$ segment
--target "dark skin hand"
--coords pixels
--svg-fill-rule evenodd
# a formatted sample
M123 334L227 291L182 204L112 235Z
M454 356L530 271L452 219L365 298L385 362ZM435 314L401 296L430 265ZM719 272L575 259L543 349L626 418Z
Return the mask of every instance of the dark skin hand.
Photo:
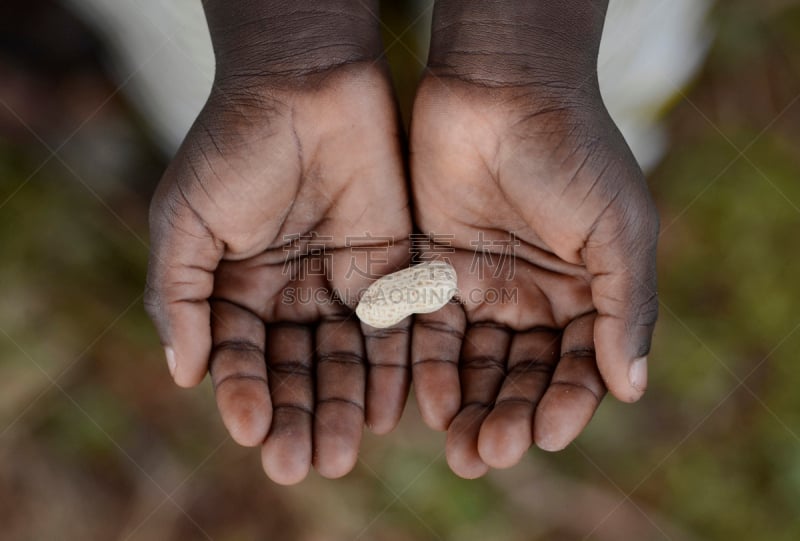
M326 477L339 477L355 466L364 421L377 433L389 432L400 418L408 388L409 319L383 332L358 323L352 313L359 292L376 277L409 265L406 238L411 229L394 101L385 68L376 62L381 50L374 2L322 1L309 8L278 0L204 1L217 59L217 80L211 97L161 182L151 209L152 248L146 305L160 332L174 379L181 386L195 386L209 369L223 421L237 443L262 446L263 468L274 481L287 484L303 480L312 464ZM412 188L418 229L428 234L448 236L456 250L449 258L459 273L460 300L434 314L415 316L410 355L419 405L427 425L448 431L447 458L455 473L470 478L517 462L534 441L548 451L565 447L587 424L607 389L624 401L638 400L646 385L646 357L656 316L655 275L656 214L638 166L602 104L594 74L605 3L599 2L439 0L436 6L429 71L420 86L413 115L411 144ZM489 292L515 293L512 302L499 303ZM371 259L364 247L375 246L384 257ZM511 238L518 242L510 259L506 250ZM396 239L387 250L381 237Z
M341 477L355 466L364 422L379 434L391 431L401 415L408 389L408 323L386 332L362 326L353 314L358 294L373 278L407 266L409 255L406 239L411 229L395 105L385 68L375 61L381 49L375 20L347 2L318 2L313 9L299 10L290 3L241 1L236 4L208 0L205 5L219 66L213 93L161 181L151 207L152 248L146 304L163 340L175 382L184 387L198 384L209 369L221 416L233 439L244 446L262 445L262 463L268 476L282 485L301 481L312 464L324 477ZM365 235L400 239L390 247ZM371 257L363 247L375 246L381 257ZM252 24L242 24L242 17L252 17ZM324 35L331 46L320 46Z
M596 56L606 5L581 1L570 12L568 2L491 2L441 0L436 6L429 70L418 91L412 119L411 170L416 223L423 233L450 236L455 252L448 257L458 272L461 301L433 314L416 316L412 332L412 362L415 391L423 418L434 429L447 430L447 460L454 472L469 479L483 475L489 468L515 465L533 443L546 450L561 450L583 430L608 390L619 399L631 403L642 396L647 382L646 359L657 314L655 259L658 219L640 169L602 103L596 79ZM516 291L514 301L501 303L486 292ZM475 260L476 247L495 256ZM516 238L511 265L507 244Z

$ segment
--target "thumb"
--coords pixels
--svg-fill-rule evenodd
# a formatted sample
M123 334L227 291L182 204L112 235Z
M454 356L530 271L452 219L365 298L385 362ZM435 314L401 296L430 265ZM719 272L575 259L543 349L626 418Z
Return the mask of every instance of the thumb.
M162 182L153 199L150 212L151 245L145 299L145 308L155 325L165 350L169 369L176 383L183 387L191 387L202 381L206 372L211 348L210 307L208 300L213 290L214 272L223 254L223 244L215 239L203 221L191 207L177 183Z
M594 328L595 351L599 370L609 391L618 399L627 402L634 402L642 396L647 386L647 357L658 312L656 265L656 250L658 235L658 215L647 193L638 204L627 200L626 205L611 205L595 225L587 241L584 256L587 267L592 276L591 287L593 303L598 313Z

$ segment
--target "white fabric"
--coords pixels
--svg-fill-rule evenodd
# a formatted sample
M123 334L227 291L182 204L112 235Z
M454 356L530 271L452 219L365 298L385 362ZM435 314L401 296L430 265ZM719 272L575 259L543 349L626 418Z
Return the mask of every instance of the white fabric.
M214 75L213 54L200 0L63 0L69 4L108 41L114 56L112 67L125 91L137 104L151 124L165 151L171 153L176 149L208 96ZM646 170L654 167L666 149L666 139L658 121L666 106L689 80L702 62L711 39L705 20L711 0L611 0L600 51L599 78L602 93L607 106L640 163ZM416 0L421 13L430 0ZM416 38L425 43L429 37L420 33Z

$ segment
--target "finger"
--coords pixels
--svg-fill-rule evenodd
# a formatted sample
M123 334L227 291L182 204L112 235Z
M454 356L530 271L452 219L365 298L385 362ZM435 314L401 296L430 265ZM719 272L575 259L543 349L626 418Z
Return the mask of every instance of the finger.
M560 335L557 331L542 328L519 333L512 338L509 356L508 373L503 383L494 406L480 429L478 448L481 459L488 465L495 468L506 468L517 464L533 443L533 424L534 412L549 383L558 359Z
M478 451L478 438L481 425L493 404L505 375L506 360L510 341L510 330L491 324L475 324L469 328L465 334L460 363L460 372L462 391L462 408L448 429L446 445L446 459L452 470L458 475L465 478L477 478L488 471L488 467L482 460Z
M563 332L560 358L551 382L537 408L533 425L536 444L544 450L551 451L561 450L577 437L591 419L606 392L605 386L596 365L593 341L593 332L596 314L591 313L572 321Z
M466 325L466 321L463 309L458 303L451 302L435 313L415 315L412 327L411 349L412 377L416 398L424 422L433 430L445 431L461 406L461 395L458 370L458 361Z
M312 452L312 422L314 403L312 379L313 337L312 330L302 325L282 324L268 327L266 335L266 353L270 391L273 407L273 417L271 427L262 449L262 464L267 475L276 483L288 485L296 483L305 478L311 466Z
M314 466L322 476L337 479L351 471L357 460L364 422L364 407L366 368L363 339L359 322L353 318L343 320L337 319L326 320L320 323L316 333L317 383L317 398L314 427Z
M366 424L375 434L385 434L391 431L398 423L403 411L408 394L410 381L409 350L410 342L409 338L410 320L406 319L398 325L385 329L378 329L365 324L361 326L365 342L365 348L368 366L366 397Z
M586 245L585 257L588 271L593 275L591 285L592 299L598 313L594 328L594 339L598 366L607 387L618 399L628 402L636 401L641 397L647 387L647 357L658 312L658 300L656 290L656 245L658 234L658 218L648 197L647 204L627 206L623 214L600 219Z
M217 403L224 424L234 440L241 445L254 446L263 442L269 429L272 413L264 355L265 333L262 321L252 313L231 303L216 301L211 304L213 312L212 325L213 346L209 365Z
M210 308L207 300L213 292L213 274L223 254L223 244L215 239L178 189L169 170L152 200L150 215L150 232L151 242L145 301L145 307L156 327L165 351L170 372L178 385L188 387L198 384L206 374L211 349Z

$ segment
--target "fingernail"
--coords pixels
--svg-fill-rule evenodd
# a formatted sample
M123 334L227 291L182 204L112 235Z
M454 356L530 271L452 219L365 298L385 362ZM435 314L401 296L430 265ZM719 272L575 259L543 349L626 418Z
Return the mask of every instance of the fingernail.
M168 368L173 379L175 375L176 366L176 362L174 350L170 347L166 347L165 352Z
M639 392L644 392L647 386L647 356L636 358L632 363L629 370L629 380L631 385Z

